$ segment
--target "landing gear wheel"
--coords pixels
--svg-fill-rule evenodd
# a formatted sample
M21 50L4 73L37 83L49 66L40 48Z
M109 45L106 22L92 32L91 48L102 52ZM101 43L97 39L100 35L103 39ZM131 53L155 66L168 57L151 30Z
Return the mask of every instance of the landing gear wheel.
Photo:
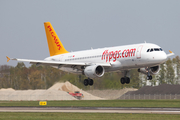
M125 84L126 82L125 78L123 76L120 81L122 83L120 84Z
M147 75L147 80L152 80L152 76L150 74L148 77Z
M89 85L92 86L94 82L93 81L92 79L89 79Z
M89 80L87 79L84 80L84 85L87 86L89 85Z
M152 76L150 74L149 79L150 80L152 80Z
M130 82L130 78L128 77L126 77L126 84L129 84Z
M122 77L120 81L121 83L122 84L126 84L124 83L129 84L130 82L130 78L128 77Z
M89 78L84 80L84 85L86 86L90 85L91 87L94 83L92 79Z

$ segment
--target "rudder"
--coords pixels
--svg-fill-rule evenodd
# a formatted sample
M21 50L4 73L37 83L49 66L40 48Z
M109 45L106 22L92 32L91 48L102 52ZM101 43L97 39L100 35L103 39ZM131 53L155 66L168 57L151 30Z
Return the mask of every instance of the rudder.
M52 26L50 22L45 22L44 25L47 39L49 50L50 56L52 56L60 54L68 53L68 52L64 47L56 33Z

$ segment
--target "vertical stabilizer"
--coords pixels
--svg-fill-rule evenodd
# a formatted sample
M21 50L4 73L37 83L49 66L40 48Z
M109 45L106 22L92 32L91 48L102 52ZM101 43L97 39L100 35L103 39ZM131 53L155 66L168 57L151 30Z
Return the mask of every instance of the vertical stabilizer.
M45 22L44 25L47 39L49 50L50 56L52 56L60 54L68 53L68 52L64 47L56 33L52 26L50 22Z

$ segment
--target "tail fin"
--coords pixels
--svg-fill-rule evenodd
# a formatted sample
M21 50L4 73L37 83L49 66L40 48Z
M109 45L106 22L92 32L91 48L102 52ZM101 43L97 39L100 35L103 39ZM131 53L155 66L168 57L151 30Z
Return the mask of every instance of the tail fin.
M50 54L50 56L58 55L59 54L68 53L68 52L64 47L57 35L50 22L45 22L44 24L47 40Z

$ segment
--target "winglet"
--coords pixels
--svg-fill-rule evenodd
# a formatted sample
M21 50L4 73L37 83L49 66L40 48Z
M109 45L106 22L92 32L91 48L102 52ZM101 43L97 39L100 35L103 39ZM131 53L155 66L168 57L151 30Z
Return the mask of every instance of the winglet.
M170 53L174 53L173 52L169 50Z
M8 56L7 57L6 55L7 61L8 63L10 59Z

